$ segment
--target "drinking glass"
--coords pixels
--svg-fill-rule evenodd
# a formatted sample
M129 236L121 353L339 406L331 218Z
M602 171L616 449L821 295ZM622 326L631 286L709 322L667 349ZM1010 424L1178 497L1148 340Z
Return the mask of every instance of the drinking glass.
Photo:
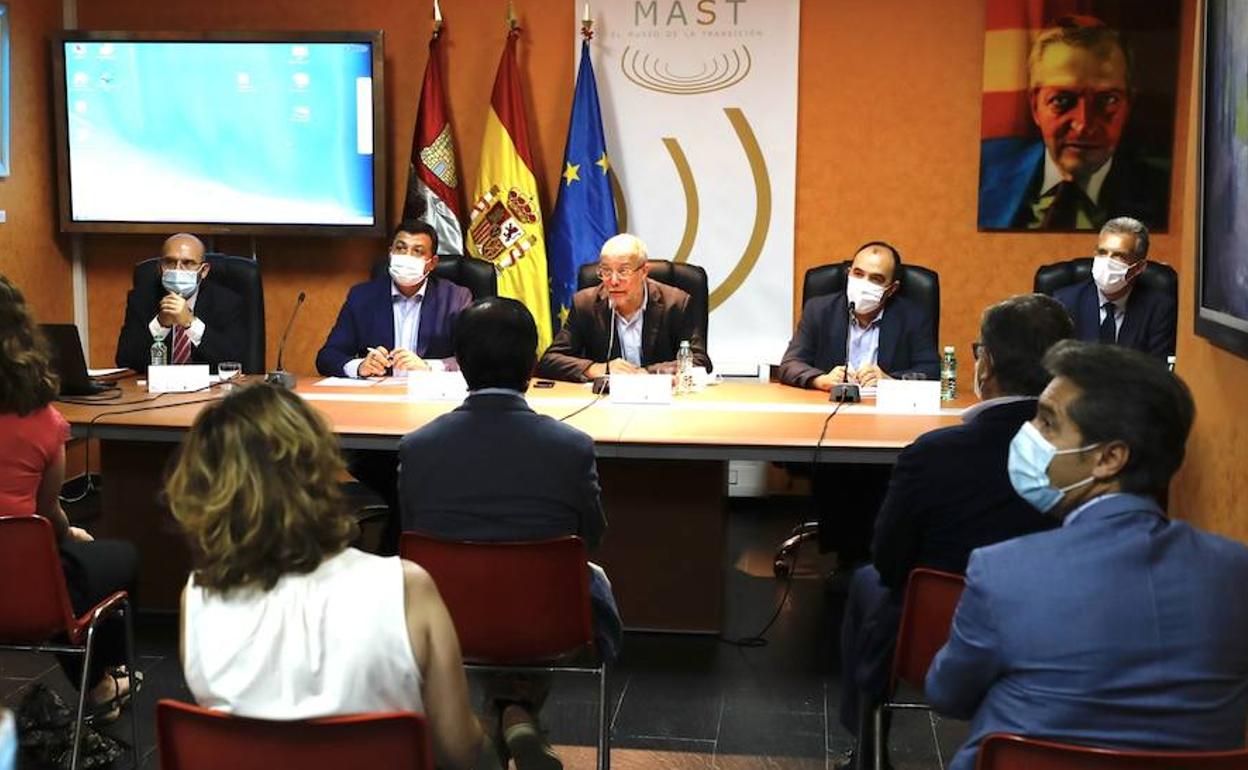
M229 382L238 377L241 373L241 363L233 361L225 361L218 364L218 376L220 381L227 389L233 387Z

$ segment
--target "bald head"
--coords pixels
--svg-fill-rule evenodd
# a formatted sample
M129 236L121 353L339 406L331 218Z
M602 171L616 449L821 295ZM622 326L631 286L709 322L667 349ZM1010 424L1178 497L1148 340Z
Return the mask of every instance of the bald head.
M192 260L197 263L202 263L205 251L205 247L199 238L189 233L178 233L167 238L162 247L162 257L175 259L179 261Z
M626 259L633 267L638 267L646 262L648 255L646 244L637 236L627 233L622 233L608 239L603 245L600 251L600 257L608 257L616 259Z

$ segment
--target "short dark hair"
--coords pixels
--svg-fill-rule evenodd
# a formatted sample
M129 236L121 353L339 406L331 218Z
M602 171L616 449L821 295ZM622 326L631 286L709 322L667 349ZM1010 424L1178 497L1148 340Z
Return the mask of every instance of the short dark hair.
M399 232L406 232L414 235L419 234L423 234L429 237L431 241L431 247L430 252L433 256L438 254L439 241L437 232L431 225L424 221L413 219L405 219L398 224L391 232L389 242L393 243Z
M498 387L524 391L536 363L537 331L533 317L525 305L514 299L502 297L487 297L474 302L459 314L454 333L454 344L456 359L470 390Z
M892 256L894 260L894 264L893 281L900 280L900 270L902 263L902 259L898 250L888 242L880 240L873 240L860 245L853 253L852 257L869 248L882 248L888 251Z
M1012 297L986 308L981 316L980 341L991 358L993 374L1001 390L1010 395L1038 396L1052 378L1044 365L1044 355L1057 342L1074 336L1073 321L1061 303L1051 297L1040 294L1026 294Z
M1119 478L1122 491L1145 494L1164 490L1182 462L1195 411L1193 399L1185 383L1167 369L1163 362L1139 352L1119 346L1068 340L1056 344L1045 357L1045 366L1053 377L1064 377L1082 392L1067 406L1070 418L1079 429L1084 445L1119 440L1129 446L1130 456Z

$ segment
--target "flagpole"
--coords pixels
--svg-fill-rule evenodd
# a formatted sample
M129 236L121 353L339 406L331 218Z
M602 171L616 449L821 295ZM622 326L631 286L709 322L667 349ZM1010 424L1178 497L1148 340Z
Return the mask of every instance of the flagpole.
M433 3L434 17L432 29L432 35L435 40L439 37L444 23L440 8L439 0L434 0Z
M593 39L593 21L590 12L589 2L585 2L584 7L581 29L581 35L585 41L589 41Z
M509 31L509 34L517 34L519 30L519 26L515 11L513 0L509 0L507 7L507 19Z

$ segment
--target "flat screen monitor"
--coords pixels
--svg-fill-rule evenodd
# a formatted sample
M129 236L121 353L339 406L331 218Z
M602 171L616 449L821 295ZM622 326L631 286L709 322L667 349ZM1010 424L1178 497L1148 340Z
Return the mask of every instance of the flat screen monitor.
M148 33L68 31L54 41L53 58L61 229L68 232L170 232L181 229L207 233L377 235L385 232L382 43L381 32L287 33Z

